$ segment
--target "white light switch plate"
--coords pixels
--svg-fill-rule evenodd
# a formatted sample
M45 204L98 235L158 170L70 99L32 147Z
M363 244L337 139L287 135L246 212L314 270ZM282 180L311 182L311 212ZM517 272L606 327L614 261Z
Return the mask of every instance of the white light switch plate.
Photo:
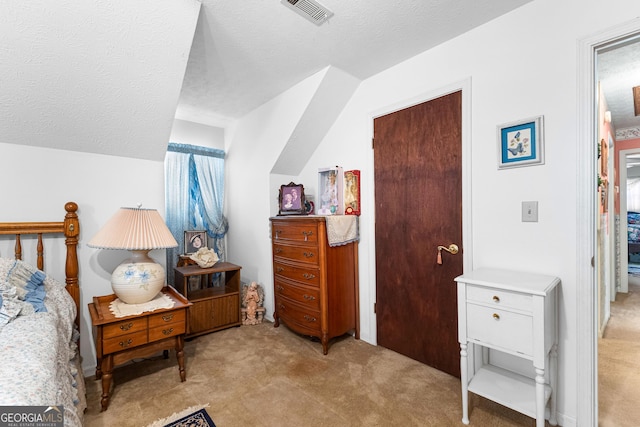
M538 201L522 201L522 222L538 222Z

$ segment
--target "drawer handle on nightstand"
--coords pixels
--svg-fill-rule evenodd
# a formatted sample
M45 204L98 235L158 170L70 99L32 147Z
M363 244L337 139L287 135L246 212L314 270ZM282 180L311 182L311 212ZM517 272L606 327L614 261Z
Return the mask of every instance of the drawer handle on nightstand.
M315 298L314 296L310 296L310 295L305 294L304 293L303 298L308 301L312 301L316 299Z
M284 268L280 267L277 267L276 270L279 274L280 273L284 271Z
M312 279L316 277L314 276L316 275L308 273L304 273L303 276L304 278L310 280L308 279Z
M130 329L133 325L133 323L131 322L127 324L124 324L120 325L120 329L123 331L126 331Z
M307 258L310 258L314 256L314 253L312 252L303 252L303 256Z
M500 320L500 315L496 313L495 314L494 312L493 317L495 320Z
M168 322L172 320L174 315L172 314L168 315L163 315L162 318L165 322Z
M275 251L276 254L280 254L282 251L282 249L280 248L276 248Z
M493 301L497 303L500 302L500 298L499 297L494 295L492 299L493 299Z
M307 315L305 315L304 318L307 322L316 322L317 319L314 317Z
M281 292L282 291L285 289L280 285L278 285L277 284L276 289Z
M304 241L308 241L308 237L312 235L313 235L313 231L302 231L302 233L304 236Z
M122 348L126 348L127 347L132 343L132 339L128 339L126 342L120 341L119 344Z
M174 329L172 328L171 328L167 330L166 329L162 331L164 335L169 335L173 333Z

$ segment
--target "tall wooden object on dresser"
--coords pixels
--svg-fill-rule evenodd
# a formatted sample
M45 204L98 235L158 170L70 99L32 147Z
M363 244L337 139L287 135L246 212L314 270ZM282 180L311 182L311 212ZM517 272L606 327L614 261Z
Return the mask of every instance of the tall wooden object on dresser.
M359 340L358 269L358 244L354 242L345 245L332 247L328 245L325 217L319 216L306 216L296 217L271 217L275 304L274 319L274 327L278 327L281 320L291 329L301 334L321 338L323 353L327 354L329 340L355 329L355 338Z
M456 278L458 297L458 321L461 362L463 424L469 424L468 409L468 390L536 419L536 427L545 427L545 410L549 401L549 423L556 426L557 345L558 341L557 324L557 297L559 278L551 276L494 269L479 269ZM531 361L535 372L531 377L491 364L491 349Z
M240 294L241 286L240 273L241 267L228 262L218 262L210 268L202 268L197 265L188 265L174 268L174 287L193 304L188 310L189 320L189 327L186 337L188 338L231 327L241 325L241 307ZM223 275L220 286L213 286L210 279L218 274ZM188 282L192 279L196 279L200 285L196 288L191 290Z

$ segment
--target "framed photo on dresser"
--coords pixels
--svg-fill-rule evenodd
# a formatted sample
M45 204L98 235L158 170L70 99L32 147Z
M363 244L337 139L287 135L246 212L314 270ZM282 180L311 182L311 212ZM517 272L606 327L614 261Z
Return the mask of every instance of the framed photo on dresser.
M304 215L308 212L305 203L304 186L301 184L297 184L290 182L289 184L281 185L279 192L279 197L278 201L279 205L279 215Z

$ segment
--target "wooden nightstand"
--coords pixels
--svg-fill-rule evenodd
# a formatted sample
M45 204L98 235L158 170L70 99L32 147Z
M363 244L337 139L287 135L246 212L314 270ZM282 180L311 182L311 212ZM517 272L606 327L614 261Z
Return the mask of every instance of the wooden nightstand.
M102 379L102 411L107 410L109 403L113 367L136 358L147 357L162 350L175 349L178 363L181 381L186 381L186 372L184 368L184 335L187 330L187 309L191 304L172 287L165 287L162 291L174 301L174 306L169 309L160 309L136 315L116 318L110 310L108 305L117 298L114 294L105 296L94 297L93 302L88 304L89 311L93 325L97 359L96 372L96 379Z

